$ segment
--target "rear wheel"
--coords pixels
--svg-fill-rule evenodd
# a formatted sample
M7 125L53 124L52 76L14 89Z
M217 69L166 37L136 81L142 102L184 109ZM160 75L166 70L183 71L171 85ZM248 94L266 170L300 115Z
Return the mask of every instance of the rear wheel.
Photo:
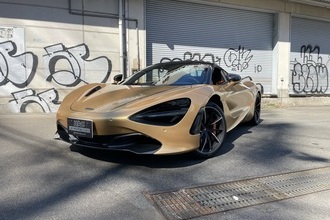
M254 110L254 114L252 119L250 120L250 124L253 125L257 125L259 124L261 120L260 121L261 107L261 97L259 93L258 93L256 97Z
M219 151L222 146L226 133L226 123L225 119L224 114L220 107L213 102L209 102L202 111L202 121L200 131L200 144L196 152L197 156L204 158L208 158L213 156Z

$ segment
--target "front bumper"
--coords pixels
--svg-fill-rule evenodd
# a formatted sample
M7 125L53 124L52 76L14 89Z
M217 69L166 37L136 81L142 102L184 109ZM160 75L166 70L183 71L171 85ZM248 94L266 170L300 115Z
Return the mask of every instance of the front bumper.
M117 135L97 135L92 138L88 138L84 137L74 136L68 133L67 129L59 123L57 126L57 131L54 136L54 139L61 140L74 145L86 147L90 148L105 149L109 150L126 151L132 152L138 154L153 154L161 148L161 143L158 141L141 133L136 132L136 133L125 134Z

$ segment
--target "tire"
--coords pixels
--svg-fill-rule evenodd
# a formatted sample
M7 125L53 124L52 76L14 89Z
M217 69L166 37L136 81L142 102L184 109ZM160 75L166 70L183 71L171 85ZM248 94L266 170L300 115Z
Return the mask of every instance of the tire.
M261 119L260 120L261 110L261 97L259 93L258 92L256 98L255 103L253 117L249 122L249 124L254 125L258 125L260 123Z
M200 131L200 144L198 148L195 152L199 158L209 158L215 155L221 148L223 144L226 134L226 122L224 114L220 107L213 102L209 102L203 109L202 121Z

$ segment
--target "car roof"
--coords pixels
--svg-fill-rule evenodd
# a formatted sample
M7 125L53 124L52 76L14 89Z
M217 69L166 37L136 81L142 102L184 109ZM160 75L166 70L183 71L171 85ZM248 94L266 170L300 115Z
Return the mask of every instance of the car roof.
M157 63L152 65L149 67L154 66L154 67L157 66L165 66L170 65L168 66L175 65L181 65L198 64L204 64L214 66L215 64L210 62L204 61L192 60L188 60L178 61L174 60L176 61L172 61Z
M201 64L208 65L213 68L212 69L216 68L223 69L216 64L211 62L194 60L182 60L184 61L178 60L174 60L176 61L169 61L157 63L151 65L137 72L128 78L126 79L132 80L133 78L133 82L135 80L134 78L139 76L153 69L165 69L169 71L177 68L184 65L197 65ZM124 84L128 82L130 82L126 80L124 80Z
M186 60L180 61L174 60L176 61L170 61L158 63L153 64L141 70L143 72L148 71L151 69L157 68L170 69L175 69L177 65L177 67L184 65L196 65L201 64L210 65L212 68L217 67L221 69L217 64L211 62L194 60Z

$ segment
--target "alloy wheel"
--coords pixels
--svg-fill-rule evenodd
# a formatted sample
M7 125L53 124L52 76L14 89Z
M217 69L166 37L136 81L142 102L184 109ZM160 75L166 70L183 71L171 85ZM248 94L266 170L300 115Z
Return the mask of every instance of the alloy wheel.
M222 111L216 104L212 103L208 103L203 109L202 122L200 132L200 145L197 151L199 156L206 157L210 157L220 150L225 137L226 131L226 126L225 119L224 115Z

